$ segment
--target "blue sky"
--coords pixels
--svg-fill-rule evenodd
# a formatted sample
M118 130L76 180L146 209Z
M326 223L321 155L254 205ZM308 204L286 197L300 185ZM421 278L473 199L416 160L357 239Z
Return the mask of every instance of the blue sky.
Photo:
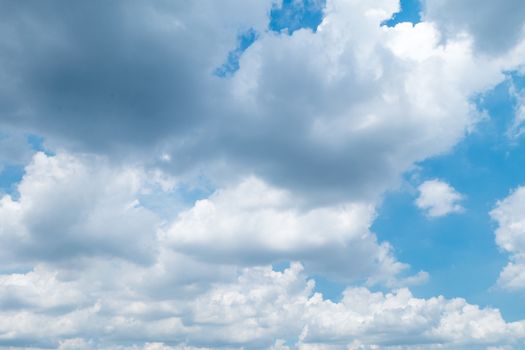
M428 271L432 277L428 283L412 288L416 295L422 297L430 297L434 295L443 295L450 298L463 297L480 305L498 307L509 320L525 319L525 308L516 306L523 304L523 296L499 292L495 286L495 281L507 258L505 253L500 251L494 241L495 224L489 215L498 200L508 195L509 191L524 182L525 174L522 166L525 155L524 142L509 140L506 134L514 118L516 101L509 91L512 83L519 91L524 85L523 78L515 74L508 74L507 79L492 89L475 98L477 108L487 112L489 117L478 124L476 129L450 151L417 164L417 169L406 173L407 186L413 186L425 179L442 179L453 185L459 192L465 195L464 206L468 209L464 213L443 218L429 219L414 205L415 193L404 187L387 193L372 227L380 239L392 242L400 259L409 263L413 268ZM402 22L420 23L421 2L409 0L400 2L401 10L384 23L390 27ZM315 275L318 290L334 300L339 300L345 284ZM302 27L312 28L312 18L318 18L316 13L303 19ZM285 6L289 6L290 2L285 2Z
M509 84L514 83L518 89L523 86L523 82L509 75L508 79L479 98L478 107L486 111L490 117L479 124L475 131L448 153L419 163L418 177L425 179L437 178L446 180L465 196L465 213L444 218L429 220L413 206L413 196L407 193L394 193L387 195L374 229L380 236L392 242L398 248L398 254L414 265L429 271L433 277L426 286L419 287L421 295L443 294L449 297L464 296L482 305L491 305L499 308L511 319L523 318L525 309L520 307L524 297L494 290L494 282L506 261L506 254L500 251L494 241L495 223L488 214L495 205L496 201L507 196L510 190L522 184L525 176L523 172L524 142L509 140L506 134L514 116L515 100L509 93Z
M498 307L509 320L525 319L525 308L519 307L523 302L523 296L503 293L494 286L500 271L506 263L507 257L497 246L494 241L495 222L488 216L498 200L508 195L509 190L517 187L524 182L525 174L523 168L525 153L523 142L511 140L506 135L515 115L516 100L510 93L511 84L520 91L525 85L520 75L508 73L505 81L479 96L474 97L478 109L487 112L488 117L477 125L476 129L450 151L417 164L417 169L406 173L407 186L413 186L425 179L442 179L453 185L459 192L465 195L464 205L467 209L464 213L443 218L429 219L414 205L415 193L404 187L387 193L372 227L380 239L392 242L400 259L407 262L415 269L422 269L430 273L431 279L423 285L412 288L414 292L419 297L430 297L434 295L443 295L450 298L463 297L480 305ZM402 22L420 23L420 1L400 1L401 10L384 23L390 27ZM318 290L333 300L340 300L345 284L315 275ZM302 26L312 28L309 17Z
M440 2L411 0L267 0L255 2L202 0L180 3L129 1L74 3L59 0L44 7L36 2L14 3L0 0L0 77L0 207L0 320L0 349L114 349L125 350L224 349L361 349L400 350L439 349L521 350L525 345L525 90L525 5L519 1Z

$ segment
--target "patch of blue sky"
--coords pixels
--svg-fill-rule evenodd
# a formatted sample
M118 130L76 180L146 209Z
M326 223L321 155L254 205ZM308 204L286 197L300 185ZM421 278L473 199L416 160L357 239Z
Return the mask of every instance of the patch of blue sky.
M19 197L17 186L22 179L25 173L25 164L17 163L5 163L0 165L0 195L7 194L16 199ZM41 151L49 155L53 154L44 147L44 138L31 134L25 136L27 144L28 144L32 151L36 152ZM8 137L6 134L4 137Z
M409 22L413 24L418 24L421 20L421 15L422 5L420 0L400 0L400 11L394 14L391 19L387 20L383 24L389 27L392 27L399 23L405 22Z
M525 86L525 80L515 74L509 74L508 80L476 99L479 108L486 111L490 117L478 124L475 131L470 134L450 153L421 162L416 174L407 174L407 181L416 186L422 181L437 178L449 183L465 197L462 203L466 210L461 214L454 214L441 218L430 219L414 206L415 191L399 191L387 195L372 229L378 234L379 238L391 242L396 249L396 256L402 261L430 273L429 283L413 288L418 296L427 297L439 294L449 297L463 297L473 303L500 308L508 321L525 318L525 305L521 296L495 288L499 273L507 262L507 255L499 250L495 243L494 231L497 226L488 215L498 200L506 197L511 189L525 183L525 139L514 141L509 139L507 131L514 118L517 99L508 91L512 86L522 90Z
M272 264L272 269L275 271L282 272L288 268L290 267L290 261L279 261Z
M279 33L286 33L290 35L297 30L304 28L308 28L315 32L323 17L323 12L326 2L325 0L283 0L281 6L275 6L271 9L268 30ZM213 74L219 77L224 78L231 77L240 67L240 60L244 52L258 39L259 35L255 29L251 28L246 31L239 34L236 47L229 53L224 64L214 70Z
M196 184L181 183L176 185L172 190L164 190L160 188L153 188L150 192L139 195L139 201L142 206L153 211L162 219L168 221L172 220L182 211L188 209L194 205L196 201L207 198L212 195L215 189L204 177L198 179Z
M326 4L326 0L283 0L281 6L272 8L270 15L269 29L275 32L282 33L284 32L290 35L297 30L307 28L315 32L322 21L324 14L324 9Z
M245 50L251 46L257 39L258 35L255 29L251 28L250 29L240 34L237 39L237 44L236 48L229 52L228 56L225 63L214 71L215 75L222 78L232 76L240 67L240 59Z
M19 194L17 188L18 183L21 181L25 172L24 167L19 165L5 165L0 168L0 197L6 194L11 196L16 199L19 198Z
M332 300L330 301L334 302L340 302L343 296L343 292L348 286L348 284L333 280L325 276L319 275L315 275L311 277L315 282L315 292L318 292L322 294L324 299Z
M27 134L26 137L27 142L31 147L33 151L38 152L42 152L49 156L53 156L54 154L55 153L45 147L45 142L44 144L45 139L41 136L34 134Z
M314 291L322 294L324 299L330 300L334 302L339 302L342 298L342 294L344 290L347 286L347 284L339 282L334 281L321 275L312 275L307 278L312 279L315 281L315 286ZM272 270L282 272L290 267L290 261L279 261L272 264Z

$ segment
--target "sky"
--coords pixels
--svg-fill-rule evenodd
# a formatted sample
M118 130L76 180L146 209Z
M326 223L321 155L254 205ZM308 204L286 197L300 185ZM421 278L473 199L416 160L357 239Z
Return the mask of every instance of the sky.
M0 0L0 349L202 350L207 349L348 350L525 350L525 53L525 2L478 0L288 0L104 1L74 2L65 0L16 2Z

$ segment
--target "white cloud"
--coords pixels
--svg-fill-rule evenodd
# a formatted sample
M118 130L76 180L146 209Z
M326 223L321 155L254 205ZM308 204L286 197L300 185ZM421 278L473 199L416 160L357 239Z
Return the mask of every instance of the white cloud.
M283 260L301 260L310 271L330 276L347 281L365 279L370 283L382 282L388 284L395 284L396 276L408 266L395 260L389 243L378 243L374 234L368 230L375 216L374 206L366 203L350 203L333 206L313 208L302 208L295 197L286 191L273 188L260 180L252 177L245 180L237 186L218 191L207 199L197 201L194 207L181 213L171 226L166 234L167 238L176 250L205 261L246 265L266 264ZM425 278L424 274L414 278L407 278L406 282L417 282Z
M501 273L498 281L499 285L505 288L515 290L521 290L525 289L525 196L525 187L521 186L516 189L507 197L497 202L496 207L492 210L490 214L493 219L497 221L498 227L495 233L497 243L499 247L510 254L510 261Z
M88 350L92 348L88 342L81 338L75 338L71 339L67 339L59 342L59 345L58 349L61 350Z
M525 289L525 263L523 257L519 256L511 259L512 260L516 260L510 262L505 266L501 272L498 280L498 284L502 287L511 290L521 290Z
M307 349L315 348L344 349L474 349L496 345L512 347L525 339L525 322L506 323L497 310L488 308L482 309L461 299L447 299L440 297L425 299L416 298L405 288L388 293L372 292L364 288L347 288L340 303L329 301L313 291L314 282L305 275L300 264L295 263L283 272L272 271L268 266L243 269L235 280L215 284L208 290L189 299L165 298L155 300L141 293L136 284L127 284L127 290L111 291L102 284L92 285L85 297L90 300L74 309L41 309L39 313L30 313L24 310L0 310L0 342L23 337L34 344L47 341L50 346L59 340L62 348L67 349L75 345L98 349L190 349L206 347L246 348ZM76 277L79 288L91 281L80 275ZM65 292L73 286L61 284L54 292ZM121 339L136 344L130 347L118 346ZM165 345L155 339L164 339ZM50 291L42 290L44 296ZM121 275L112 276L118 280Z
M507 133L511 140L516 140L520 138L525 132L525 94L523 91L519 91L512 82L509 91L510 95L516 100L516 104L514 112L514 119L507 132Z
M400 175L418 161L450 150L477 122L479 115L469 98L503 80L502 62L473 54L471 41L467 38L458 38L443 45L438 29L430 23L400 24L393 28L381 27L380 23L399 5L396 1L328 1L324 20L315 34L307 30L297 31L291 36L264 35L242 56L240 69L231 81L233 103L240 109L239 128L245 135L232 135L229 161L236 165L242 159L239 172L249 169L267 182L312 195L317 201L374 198L398 183ZM271 139L271 147L258 145Z
M159 220L136 204L130 206L147 183L140 171L110 166L102 159L62 154L49 156L39 153L27 168L18 199L5 196L2 201L2 239L21 235L40 242L42 247L25 245L22 238L15 252L33 251L32 260L22 259L29 268L28 272L4 272L0 277L0 346L12 344L28 348L159 349L249 348L302 349L315 348L396 349L459 349L480 346L512 346L525 337L525 326L522 322L506 323L497 310L479 308L461 299L448 300L442 297L418 300L406 288L378 294L362 287L348 287L339 302L329 301L315 291L315 282L308 278L307 271L319 269L327 276L334 267L334 274L348 278L360 277L388 284L418 282L427 278L425 272L405 279L396 276L403 265L393 258L390 246L379 245L368 227L374 215L373 207L362 203L313 208L300 206L290 192L272 187L253 176L236 186L220 190L184 212L161 235L154 235ZM98 241L98 231L83 229L99 211L86 204L92 199L111 215L110 230ZM38 250L56 246L64 241L77 247L65 263ZM131 251L144 244L143 238L151 247L150 264L136 264L136 260L115 247ZM274 256L291 259L296 257L305 262L306 270L297 262L281 273L266 265ZM120 220L130 221L132 216L148 226L133 225L132 229L120 230ZM95 243L111 249L114 253L86 254ZM51 231L47 225L30 225L42 215L55 223ZM71 216L70 210L84 214L70 220L58 219ZM35 215L36 207L46 214Z
M419 195L415 202L418 208L422 209L429 217L439 217L454 213L460 213L465 209L459 204L464 197L448 184L440 180L429 180L424 182L418 187Z
M138 171L132 168L112 168L102 159L86 157L75 157L62 153L56 156L49 156L38 152L26 168L26 172L22 180L18 185L18 198L8 195L0 197L0 256L6 266L40 260L62 262L78 258L100 255L119 257L144 263L151 259L155 248L153 244L156 234L157 216L139 205L137 199L144 182L144 176Z
M200 267L194 263L194 268L205 271L209 262L225 265L234 264L249 266L300 259L311 272L323 273L330 277L347 281L366 281L370 284L403 285L420 283L426 279L426 273L402 277L408 266L397 261L388 242L379 243L369 228L375 216L374 205L367 203L351 203L313 208L305 207L288 191L274 188L254 177L249 178L237 185L217 191L207 199L197 201L194 206L180 212L172 223L163 222L155 213L141 205L140 199L143 194L153 196L150 182L157 183L156 192L170 191L174 185L157 173L145 173L138 168L111 166L102 158L64 154L52 156L37 152L18 187L19 197L6 195L0 199L0 239L3 243L0 253L6 269L30 268L41 262L60 264L97 264L89 259L98 257L119 258L141 264L153 264L162 247L168 243L177 251L202 262ZM162 202L169 208L175 208L176 197ZM180 276L189 275L180 269ZM161 237L156 236L162 226Z
M56 308L67 308L72 309L79 305L81 305L86 298L82 292L74 282L63 281L59 280L57 273L45 269L41 267L36 267L36 269L25 274L0 275L0 304L3 310L19 309L34 310L48 310Z

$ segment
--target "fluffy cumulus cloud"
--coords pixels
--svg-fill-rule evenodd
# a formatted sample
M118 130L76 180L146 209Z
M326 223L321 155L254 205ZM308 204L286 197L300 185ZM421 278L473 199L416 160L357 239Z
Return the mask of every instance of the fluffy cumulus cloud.
M157 349L254 348L295 349L338 348L371 349L475 349L504 344L511 349L525 338L525 323L506 323L497 310L480 308L461 299L430 298L418 299L404 288L385 293L373 292L363 287L347 287L340 301L330 301L315 291L315 282L300 263L293 263L283 271L277 271L266 265L274 256L301 259L308 266L330 261L330 256L309 257L310 252L332 253L335 260L345 258L336 245L345 247L350 260L341 262L352 272L373 277L396 273L397 264L386 247L378 244L368 229L372 209L358 205L316 209L295 207L289 193L273 188L252 177L234 188L221 190L184 211L172 222L163 222L136 202L138 188L144 188L149 178L140 175L140 170L111 166L99 158L80 157L64 154L53 156L37 153L26 169L26 174L20 185L18 198L3 196L2 207L2 247L16 248L14 260L24 261L28 271L0 273L0 345L6 347L78 349ZM98 231L88 226L100 213L88 203L107 203L102 220L106 225ZM42 216L54 224L51 230L44 220L29 224ZM80 211L83 216L60 220ZM88 171L98 162L96 175ZM386 254L387 260L378 260L377 254ZM44 205L39 196L48 198Z
M474 56L469 39L464 37L440 46L440 33L430 23L402 24L390 29L379 25L398 7L395 1L370 2L364 1L328 1L325 11L325 17L315 34L308 30L296 31L293 36L264 35L245 52L241 59L241 67L231 81L231 93L239 112L238 119L229 119L237 128L225 131L228 138L215 149L228 158L228 164L238 164L242 159L242 169L251 169L270 182L314 195L317 201L345 198L372 198L394 184L402 172L408 169L414 162L445 151L461 139L478 117L468 97L487 88L501 79L500 70L502 63ZM227 155L221 147L227 147Z
M225 264L234 263L244 266L291 260L302 260L316 272L321 271L345 280L368 279L371 284L377 282L394 283L393 278L408 267L396 260L389 243L379 243L369 229L375 215L373 205L361 203L315 208L301 208L289 192L271 187L256 178L248 178L233 188L219 190L208 198L197 201L194 206L181 212L173 222L166 222L140 202L141 196L156 179L138 168L111 166L106 160L95 157L75 157L68 154L48 155L38 152L26 168L26 172L18 187L18 196L6 195L0 199L0 237L3 241L1 255L5 264L25 261L29 264L40 261L61 263L95 256L116 257L140 264L151 264L158 252L157 245L166 243L174 250L203 261Z
M242 346L251 348L298 349L480 349L496 344L505 345L510 349L525 338L525 322L506 323L497 310L480 308L461 299L447 299L440 297L418 300L405 288L388 293L372 292L364 288L347 288L340 302L333 302L314 292L314 282L305 275L300 264L294 263L287 269L279 273L268 267L257 267L242 270L235 280L215 284L206 291L186 300L174 298L150 299L132 283L124 290L110 290L102 282L85 290L85 276L78 276L72 281L58 281L59 277L40 269L32 272L1 278L2 286L7 290L25 289L26 298L34 300L36 296L48 300L38 305L2 307L0 327L2 344L10 345L59 347L63 349L188 349L221 348L234 349ZM134 345L118 343L124 339ZM120 280L122 275L115 275L113 279Z
M48 156L43 153L37 153L30 164L26 167L26 172L18 187L18 199L13 195L5 195L0 200L0 237L1 243L0 256L4 265L14 265L25 262L29 263L42 260L68 263L72 258L104 255L124 258L138 262L146 262L152 259L154 252L153 240L156 234L157 219L155 214L138 205L137 197L141 184L141 174L131 169L115 170L93 159L81 160L66 154ZM123 241L130 242L124 245Z
M414 203L430 217L439 217L454 213L462 212L464 209L459 203L464 197L448 184L440 180L429 180L422 183L418 188L419 194Z
M407 267L395 260L390 244L385 243L379 244L369 229L375 215L373 207L369 204L357 203L327 207L313 208L302 208L297 205L297 200L288 192L270 187L256 178L249 178L233 188L225 189L217 192L207 199L197 201L194 207L181 213L166 232L166 236L176 250L206 261L244 264L265 264L285 260L301 260L310 271L348 281L362 279L367 279L369 283L383 282L388 284L396 282L391 279Z
M496 233L496 242L501 249L510 254L510 261L502 271L498 282L502 287L515 290L525 290L525 191L525 187L518 187L506 198L498 202L496 206L491 213L491 217L498 222L498 226Z
M426 7L422 23L382 26L400 7L396 0L327 0L319 28L277 32L268 29L269 15L282 1L159 1L16 2L0 1L0 163L25 165L24 176L0 202L0 347L35 349L282 349L520 349L525 342L525 322L505 322L497 309L477 307L462 299L417 298L405 287L426 281L427 274L399 261L391 244L378 239L371 230L383 194L398 185L403 174L420 161L448 151L476 126L480 114L471 98L503 81L505 72L522 66L525 49L518 12L490 38L483 37L485 17L462 23L461 4L446 18L442 17L452 4L442 0ZM491 213L499 224L497 243L511 254L511 261L499 277L502 285L514 288L525 286L523 224L524 190L518 189ZM461 195L443 181L422 183L417 204L433 217L459 211ZM329 300L317 291L313 275L348 284L340 300ZM35 152L25 141L29 135L43 136L49 153ZM235 52L240 68L223 77L215 73ZM257 33L255 42L245 50L239 43L245 33ZM516 29L512 38L496 43L500 31ZM198 192L179 184L206 183L206 190ZM295 260L283 271L271 268ZM488 2L481 1L479 7L490 9ZM314 9L325 4L315 0Z

